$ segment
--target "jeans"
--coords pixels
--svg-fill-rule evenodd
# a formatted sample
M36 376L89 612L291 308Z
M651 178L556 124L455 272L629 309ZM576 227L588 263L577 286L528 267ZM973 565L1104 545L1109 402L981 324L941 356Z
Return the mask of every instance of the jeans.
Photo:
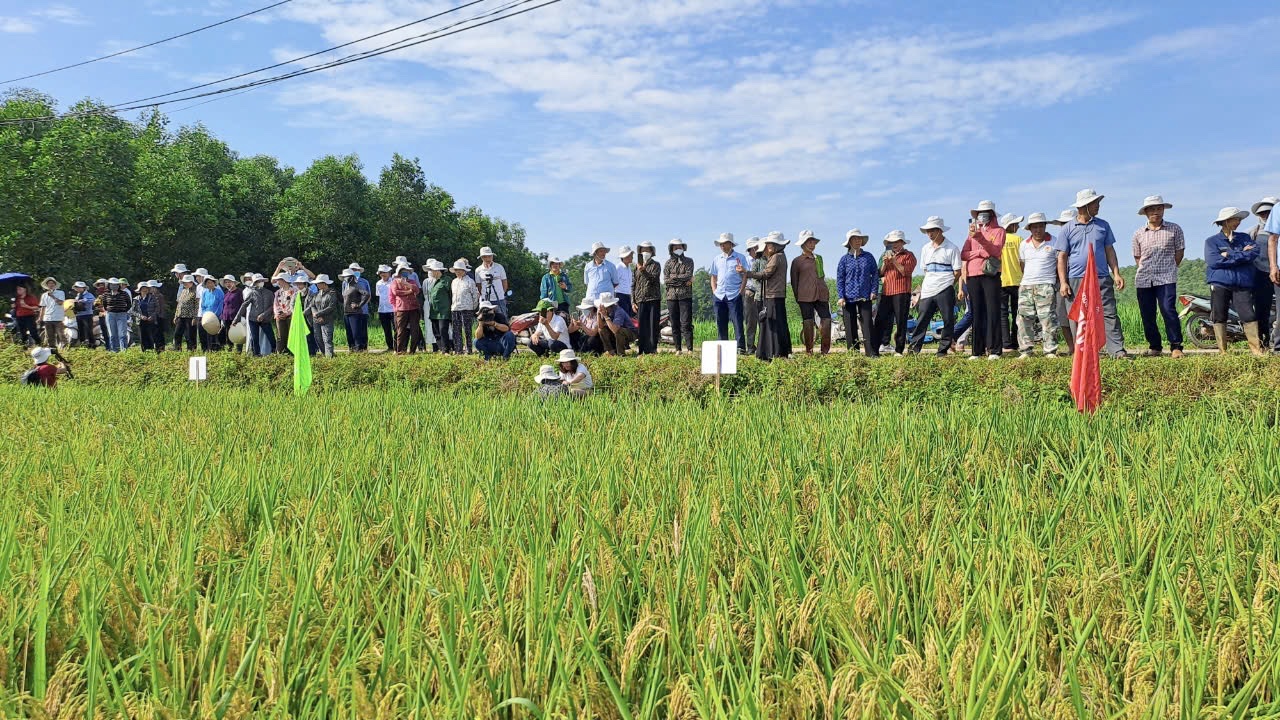
M174 346L175 351L183 349L183 343L185 342L188 350L193 351L196 349L196 328L198 323L198 319L193 317L177 317L175 321Z
M328 322L318 323L313 325L315 331L318 337L317 343L318 347L318 351L326 357L333 357L334 353L334 334L335 324L332 320Z
M874 325L874 334L869 344L868 357L879 357L880 347L888 340L890 329L897 325L893 340L895 353L901 354L905 351L907 339L907 324L909 316L911 293L898 294L882 297L877 306Z
M1020 290L1019 286L1002 286L1001 291L1001 301L1000 308L1002 323L1001 330L1004 350L1012 351L1017 350L1018 344L1018 332L1017 325Z
M368 342L367 332L368 322L368 315L362 314L351 314L344 317L344 326L346 330L348 349L353 352L359 352L367 350Z
M473 337L472 330L476 315L475 310L456 310L451 312L452 317L451 326L453 341L453 353L458 354L471 354L473 350Z
M744 321L748 353L754 353L757 346L759 329L759 320L760 302L754 293L744 292L743 296Z
M854 301L846 300L842 310L846 339L847 350L854 351L859 345L859 329L861 329L861 337L867 345L867 354L871 355L871 342L874 337L872 304L871 300Z
M1002 290L999 276L970 276L966 282L974 315L974 327L970 343L973 356L1000 355L1003 347L1002 327L1004 324L1001 309Z
M694 350L693 337L692 299L688 300L668 300L669 324L676 350L680 351L682 347L690 351Z
M653 354L657 352L660 335L660 308L657 300L638 303L639 336L638 341L640 354Z
M740 295L733 298L715 300L715 308L718 336L719 341L729 341L729 323L732 322L739 352L746 352L746 345L742 314L743 310L743 303Z
M1137 288L1136 292L1145 338L1151 351L1162 352L1162 341L1157 321L1157 306L1159 311L1159 315L1163 318L1170 349L1176 351L1183 350L1182 326L1176 306L1178 296L1176 282L1163 285L1145 288Z
M954 331L956 291L954 287L948 287L938 294L919 301L916 327L911 336L910 343L912 353L919 353L923 347L925 336L928 331L935 312L940 312L943 325L942 333L939 338L938 356L945 356L950 350ZM973 288L972 278L969 287Z
M1107 339L1104 352L1113 357L1118 356L1125 351L1121 322L1118 317L1113 278L1109 276L1103 277L1099 276L1098 280L1100 289L1104 322ZM1075 296L1079 291L1083 278L1070 278L1069 282L1072 289L1073 299L1066 301L1066 305L1069 310ZM1077 333L1077 323L1071 321L1071 339L1073 343Z
M129 317L127 312L107 312L107 320L109 337L108 348L111 352L121 352L126 348L128 329L128 321Z
M497 337L487 336L475 341L475 347L486 362L495 356L499 356L506 361L514 351L516 344L515 335L509 331Z
M266 356L272 354L275 349L275 340L272 322L258 322L250 321L248 335L249 352L256 356Z

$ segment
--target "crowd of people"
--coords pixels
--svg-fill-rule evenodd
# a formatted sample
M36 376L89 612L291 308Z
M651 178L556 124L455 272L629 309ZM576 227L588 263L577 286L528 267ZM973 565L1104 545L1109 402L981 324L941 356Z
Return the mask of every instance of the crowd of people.
M54 276L44 279L39 290L19 285L12 302L18 342L57 349L73 343L118 352L137 344L143 351L234 349L256 356L288 352L285 342L292 322L307 323L309 353L333 356L336 323L343 322L348 350L366 352L373 314L393 352L479 353L485 359L508 358L518 346L508 306L512 293L505 269L486 246L474 268L465 257L448 265L431 258L417 270L404 255L376 268L374 281L354 262L332 279L289 257L282 260L269 276L250 272L222 277L178 263L170 271L176 291L171 300L159 279L137 283L114 277L72 283L68 293ZM959 245L942 217L931 217L918 229L925 237L917 254L903 229L887 233L878 260L867 248L870 238L859 229L848 231L835 273L835 307L842 315L847 347L873 357L919 353L939 317L937 355L948 356L967 333L971 359L999 360L1007 351L1029 358L1039 346L1045 356L1073 352L1074 325L1066 312L1082 281L1090 250L1097 268L1109 356L1127 357L1115 295L1125 289L1111 225L1099 216L1104 196L1087 188L1054 220L1041 213L999 215L993 201L976 203ZM527 346L541 357L557 355L561 365L541 368L538 384L556 382L578 395L590 391L592 380L580 356L658 352L664 303L675 353L692 353L694 268L685 240L672 239L662 263L653 242L614 250L596 241L582 270L583 300L573 306L574 284L560 258L551 257L541 283ZM832 345L833 305L818 236L805 230L797 238L799 253L788 263L789 240L779 231L746 240L742 253L732 232L719 236L709 269L718 337L764 360L791 356L793 345L786 303L789 289L799 308L804 353L829 353ZM1272 304L1280 318L1277 197L1267 197L1246 210L1225 207L1211 223L1219 230L1205 240L1206 281L1211 287L1211 319L1219 351L1226 352L1229 308L1235 310L1253 354L1280 349L1280 333L1271 333ZM1135 288L1150 356L1182 356L1184 340L1176 309L1178 269L1186 256L1184 230L1163 216L1173 206L1158 195L1148 197L1137 211L1146 221L1134 232ZM1252 213L1259 221L1247 234L1238 228ZM909 334L908 317L914 309L917 323Z

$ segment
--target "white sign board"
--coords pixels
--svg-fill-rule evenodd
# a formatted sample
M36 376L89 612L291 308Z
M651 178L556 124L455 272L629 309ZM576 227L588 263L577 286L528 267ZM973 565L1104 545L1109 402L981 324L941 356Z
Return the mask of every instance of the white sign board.
M189 358L189 381L203 381L207 380L207 358L203 356L198 356Z
M702 343L701 374L706 375L736 375L737 363L737 341L715 341Z

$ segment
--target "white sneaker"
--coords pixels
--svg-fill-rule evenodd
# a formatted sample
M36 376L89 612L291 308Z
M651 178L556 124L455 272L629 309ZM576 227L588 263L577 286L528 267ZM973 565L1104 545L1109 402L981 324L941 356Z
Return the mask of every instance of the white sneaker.
M898 357L900 358L904 356L903 353L899 353L895 352L894 355L894 357Z
M998 361L1002 358L1001 357L1000 355L990 354L992 355L988 355L987 360L990 361Z
M1019 355L1019 359L1029 359L1033 357L1032 353L1028 352L1024 352Z
M974 361L982 359L980 357L975 355L971 355L967 360Z

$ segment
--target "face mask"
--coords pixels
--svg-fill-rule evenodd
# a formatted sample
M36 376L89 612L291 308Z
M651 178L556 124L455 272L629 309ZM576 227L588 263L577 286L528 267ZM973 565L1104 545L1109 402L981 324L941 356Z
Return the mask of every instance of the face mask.
M358 279L362 276L362 272L357 271L353 271L353 277L354 279Z
M978 214L977 219L979 223L983 225L987 225L991 223L993 218L992 214L988 212L983 212Z
M652 255L651 253L641 253L641 257L642 263L647 263L651 259Z
M680 249L678 249L673 251L673 255L677 256L678 257L682 257L684 254L684 250Z

